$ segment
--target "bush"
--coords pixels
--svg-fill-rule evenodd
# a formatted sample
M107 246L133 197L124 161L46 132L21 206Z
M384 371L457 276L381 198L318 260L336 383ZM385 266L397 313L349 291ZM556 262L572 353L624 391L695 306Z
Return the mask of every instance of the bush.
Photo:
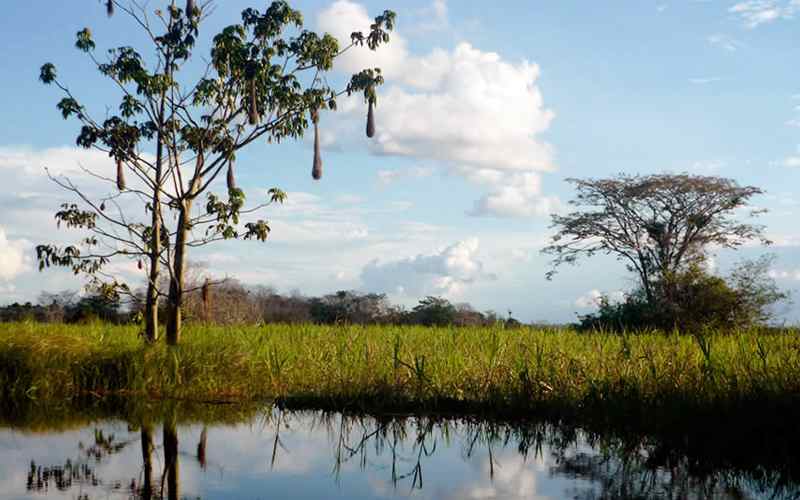
M420 300L417 306L413 308L412 315L414 323L429 326L447 326L455 323L457 311L455 306L451 304L448 300L440 297L429 296Z
M327 295L321 298L315 298L310 301L310 316L315 323L322 324L336 324L340 323L353 324L373 324L382 322L391 315L391 307L385 294L364 294L354 291L340 291L334 294Z
M657 284L650 301L642 289L636 290L619 303L613 303L606 297L601 298L598 312L580 317L580 330L640 331L653 329L698 332L707 329L730 331L762 325L772 317L772 306L788 298L787 294L779 290L767 273L773 258L766 257L753 261L745 261L735 268L728 279L709 274L698 266L694 266Z

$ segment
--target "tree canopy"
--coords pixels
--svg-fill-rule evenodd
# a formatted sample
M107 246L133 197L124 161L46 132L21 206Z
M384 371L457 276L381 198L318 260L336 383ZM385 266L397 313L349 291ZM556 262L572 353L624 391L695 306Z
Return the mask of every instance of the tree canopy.
M239 239L265 241L271 231L267 220L242 218L269 203L283 202L285 195L279 188L270 189L259 205L245 209L245 194L236 181L236 153L259 140L274 143L302 137L309 127L314 131L313 179L322 177L319 126L325 112L337 110L337 99L344 95L362 95L367 107L367 136L375 134L374 107L383 78L379 68L367 68L353 75L341 88L334 88L326 77L337 57L352 47L364 45L373 50L388 41L396 15L387 9L364 31L353 31L349 44L341 48L335 37L303 29L303 15L283 0L272 1L263 12L250 7L241 12L241 21L226 27L212 37L205 68L191 63L204 19L212 12L213 2L187 1L183 10L172 0L162 9L151 10L147 4L110 0L105 3L109 16L122 12L147 35L149 54L124 44L99 55L91 29L77 31L75 47L88 55L91 64L119 93L119 102L106 108L101 119L80 101L78 95L91 89L72 89L59 79L55 64L47 63L40 68L40 81L57 86L64 95L57 107L64 119L75 118L81 125L75 143L84 148L98 150L108 155L112 173L88 172L98 179L108 181L114 191L96 197L68 178L52 178L78 198L55 213L57 223L87 234L78 244L62 247L46 243L36 247L40 269L54 265L90 275L98 289L107 294L131 293L129 286L103 270L112 258L131 258L147 276L145 334L151 342L157 338L159 297L168 298L167 341L178 342L188 249L221 240ZM214 182L225 178L225 194L213 193ZM169 276L167 289L159 285L162 267Z
M552 226L558 230L543 252L553 257L548 277L552 277L559 265L576 263L582 257L589 257L599 253L613 255L624 262L629 270L636 273L648 300L653 299L656 285L668 282L671 276L703 261L711 248L736 248L749 241L756 240L768 245L763 226L741 221L739 216L755 217L764 211L750 207L751 198L764 192L754 186L741 186L734 180L720 177L679 174L633 175L622 174L610 179L568 179L578 193L569 203L575 210L565 215L557 214L552 215Z

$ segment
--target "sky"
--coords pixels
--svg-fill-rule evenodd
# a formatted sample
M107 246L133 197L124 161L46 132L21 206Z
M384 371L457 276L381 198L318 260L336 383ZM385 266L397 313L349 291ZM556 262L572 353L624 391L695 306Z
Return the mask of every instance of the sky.
M565 322L592 311L600 294L617 295L635 285L622 263L602 255L562 269L551 282L544 278L550 264L540 251L553 233L549 215L564 211L574 193L566 179L633 174L682 173L723 176L767 191L752 203L770 211L759 219L774 245L721 252L712 261L721 275L739 260L769 252L777 256L770 274L788 292L800 288L800 193L800 77L795 66L799 58L800 0L700 0L676 2L623 1L589 2L430 0L295 0L290 4L304 13L305 27L346 39L353 30L365 30L371 18L388 8L398 12L391 43L375 52L352 50L337 61L331 81L340 82L363 67L381 67L387 79L379 91L376 138L364 137L365 105L356 99L340 102L340 111L321 117L324 175L321 181L311 180L311 138L275 145L257 144L237 155L238 182L252 200L274 185L289 193L286 203L261 212L273 230L267 243L226 242L194 251L189 258L213 275L233 277L246 284L271 286L281 292L314 295L349 289L387 294L395 302L412 306L421 296L436 295L528 321ZM2 79L0 137L0 230L0 303L38 299L39 292L78 288L83 282L66 271L37 270L34 247L43 242L74 242L75 235L57 227L52 215L61 203L75 201L48 179L44 168L95 189L81 166L104 172L114 172L107 156L75 147L79 124L62 120L55 106L62 95L37 81L41 64L54 62L62 80L88 108L102 114L119 96L73 45L75 32L90 26L99 50L142 42L142 34L122 15L107 19L103 6L95 0L47 3L10 0L0 21ZM265 2L223 0L207 20L196 53L206 58L209 38L223 27L238 21L241 10ZM108 269L135 285L143 282L132 261L119 261ZM779 307L778 321L800 323L800 306L796 302Z

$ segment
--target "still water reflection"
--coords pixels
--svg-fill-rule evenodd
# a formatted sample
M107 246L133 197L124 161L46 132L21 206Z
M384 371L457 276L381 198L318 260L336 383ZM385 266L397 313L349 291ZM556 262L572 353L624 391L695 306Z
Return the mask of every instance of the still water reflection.
M94 422L72 430L46 431L0 429L0 498L294 498L434 498L438 499L487 498L796 498L800 489L786 472L756 463L746 470L726 463L709 465L653 441L599 436L547 424L510 425L488 422L415 417L371 418L309 412L292 413L270 408L239 424L181 424L173 414L158 422L111 420Z

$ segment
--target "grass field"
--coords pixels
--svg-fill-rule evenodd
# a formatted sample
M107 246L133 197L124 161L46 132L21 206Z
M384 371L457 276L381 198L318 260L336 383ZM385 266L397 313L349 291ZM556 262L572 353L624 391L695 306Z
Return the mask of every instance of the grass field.
M536 415L636 421L683 419L699 415L735 415L742 418L777 412L789 418L800 413L800 336L793 334L710 334L702 337L658 334L630 335L497 328L347 327L270 325L259 327L188 327L180 347L145 346L137 334L139 328L93 324L72 326L21 323L0 325L0 392L4 404L31 400L54 403L78 398L129 395L201 401L255 401L276 400L290 406L341 410L492 413L507 416Z

